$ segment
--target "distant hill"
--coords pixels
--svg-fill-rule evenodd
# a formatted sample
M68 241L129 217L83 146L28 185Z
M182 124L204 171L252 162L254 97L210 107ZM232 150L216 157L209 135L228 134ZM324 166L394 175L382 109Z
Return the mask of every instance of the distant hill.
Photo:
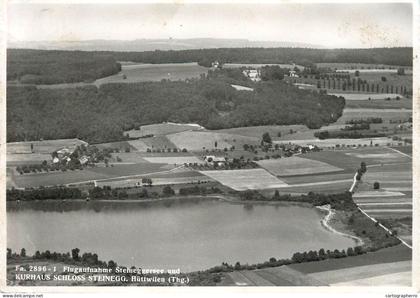
M72 50L95 51L143 51L166 50L181 50L211 48L235 48L258 47L270 48L279 47L321 48L324 48L319 45L295 42L265 41L252 41L245 39L227 39L205 38L196 38L192 39L148 39L126 40L97 40L75 41L40 41L18 42L8 42L8 48L27 49L58 50Z

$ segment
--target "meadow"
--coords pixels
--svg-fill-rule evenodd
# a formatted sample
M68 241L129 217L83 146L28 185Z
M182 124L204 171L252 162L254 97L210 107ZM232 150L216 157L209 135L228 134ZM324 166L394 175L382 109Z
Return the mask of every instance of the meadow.
M93 180L109 179L124 176L134 176L148 174L157 172L167 171L174 167L165 164L161 164L146 163L142 164L126 164L116 165L112 167L103 167L105 166L91 168L87 168L83 170L67 171L63 172L61 171L45 173L27 174L23 175L15 174L13 180L17 187L23 188L34 187L60 185L64 185L78 183L93 182Z
M30 142L11 142L7 143L7 154L17 154L32 153L50 154L54 151L64 148L75 148L75 147L83 144L86 145L87 143L78 139L57 139L55 140L29 141ZM31 150L31 145L33 145L33 150Z
M168 139L179 148L185 148L189 151L202 151L203 148L208 149L217 149L231 148L231 146L235 146L237 148L243 147L243 144L256 144L260 141L254 137L248 137L237 135L233 135L225 133L219 133L208 131L185 131L183 132L167 135Z
M328 94L333 95L339 97L343 97L347 100L351 101L356 100L384 100L388 98L393 99L400 98L404 97L400 94L394 93L358 93L340 92L336 92L332 91L334 92L328 92Z
M408 121L409 118L412 117L412 109L385 109L363 108L356 108L352 109L346 108L343 111L343 115L337 121L337 123L344 124L348 121L358 119L365 119L371 117L377 117L382 118L384 122L388 122L390 120L397 120Z
M341 171L342 169L328 164L323 162L318 161L295 156L291 157L278 159L261 160L256 163L274 175L279 176L307 175L312 174L334 172Z
M226 186L238 191L250 189L261 189L276 188L285 186L286 184L269 173L263 169L248 169L246 170L236 170L204 171L199 172L217 181Z
M130 64L122 65L121 70L118 74L103 78L98 79L93 83L98 86L102 84L111 83L132 83L150 81L173 80L182 80L200 77L200 75L207 73L207 68L200 66L196 63L168 63L166 64Z
M130 138L137 138L149 135L155 135L153 136L164 135L185 131L194 130L200 130L205 129L196 124L189 124L167 123L158 123L160 124L142 125L139 130L134 130L126 131L125 134L128 134Z

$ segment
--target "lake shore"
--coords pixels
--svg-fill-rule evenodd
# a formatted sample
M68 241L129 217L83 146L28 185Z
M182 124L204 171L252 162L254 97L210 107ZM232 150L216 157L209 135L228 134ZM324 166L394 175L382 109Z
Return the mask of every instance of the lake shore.
M321 223L324 228L335 234L349 238L353 239L356 243L356 245L360 245L361 246L365 244L365 241L361 238L353 235L351 232L348 228L344 228L345 232L342 232L338 230L338 226L336 221L335 220L337 216L337 212L328 205L327 205L315 207L323 212L328 212L322 220ZM338 221L342 221L339 218Z

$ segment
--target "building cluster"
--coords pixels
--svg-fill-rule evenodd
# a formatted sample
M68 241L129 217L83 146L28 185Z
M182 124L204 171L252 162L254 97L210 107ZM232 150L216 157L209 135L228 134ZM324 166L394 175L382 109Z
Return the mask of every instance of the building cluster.
M52 157L52 163L55 164L59 163L63 164L67 164L69 162L73 159L75 159L71 157L75 150L73 149L65 148L60 149L60 150L53 152ZM85 155L82 156L78 158L78 160L81 165L84 165L88 163L89 159L89 157Z

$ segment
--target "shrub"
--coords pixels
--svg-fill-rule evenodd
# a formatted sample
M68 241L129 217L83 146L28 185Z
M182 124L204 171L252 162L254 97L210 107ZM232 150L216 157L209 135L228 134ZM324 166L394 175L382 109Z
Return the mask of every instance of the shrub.
M380 188L380 183L376 181L375 181L373 185L373 188L376 190Z

